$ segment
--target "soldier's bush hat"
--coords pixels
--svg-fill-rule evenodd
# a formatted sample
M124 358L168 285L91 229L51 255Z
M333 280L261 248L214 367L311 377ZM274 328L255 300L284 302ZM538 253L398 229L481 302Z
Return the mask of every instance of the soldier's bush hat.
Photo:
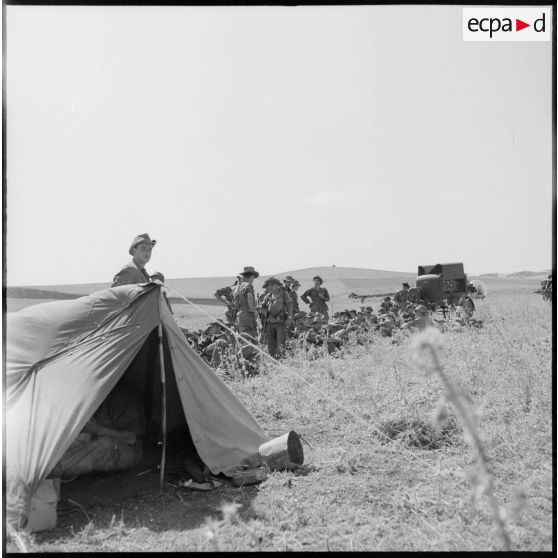
M312 280L314 281L317 280L321 283L319 284L323 284L323 280L320 276L316 275L317 276L314 276Z
M285 283L294 283L295 281L295 279L291 276L286 276L283 281Z
M315 313L314 313L313 317L316 318L320 318L318 319L324 320L325 318L326 317L322 314L318 312L317 312Z
M301 286L301 283L297 280L295 279L292 283L293 286Z
M148 234L144 233L139 235L134 238L129 249L129 254L133 256L133 251L137 246L138 245L142 243L151 244L152 246L156 244L156 240L151 240Z
M365 310L371 313L373 312L373 308L371 306L367 306L366 305Z
M423 305L419 305L414 309L415 313L428 313L428 309Z
M348 311L350 316L352 317L356 317L358 315L356 310L352 309L351 309Z
M408 282L403 282L402 285L404 287L410 288L410 286Z
M313 319L312 322L313 324L317 323L322 324L323 322L323 318L321 314L317 314Z
M388 296L387 296L382 300L387 301L391 301L391 298Z
M242 276L251 275L253 275L255 278L259 277L259 272L258 272L251 266L245 266L243 271L238 274Z
M264 285L268 286L272 284L282 285L281 281L278 279L274 277L268 277L264 283Z

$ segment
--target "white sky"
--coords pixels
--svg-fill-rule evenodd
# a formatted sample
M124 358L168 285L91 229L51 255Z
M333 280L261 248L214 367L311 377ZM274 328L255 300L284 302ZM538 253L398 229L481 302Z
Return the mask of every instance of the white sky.
M552 263L551 42L462 42L462 6L186 7L116 7L6 6L7 285L27 285L108 282L129 259L127 251L133 236L146 232L158 240L148 271L161 270L167 277L230 276L251 264L263 274L324 265L348 266L414 272L419 265L463 260L467 274L548 269Z

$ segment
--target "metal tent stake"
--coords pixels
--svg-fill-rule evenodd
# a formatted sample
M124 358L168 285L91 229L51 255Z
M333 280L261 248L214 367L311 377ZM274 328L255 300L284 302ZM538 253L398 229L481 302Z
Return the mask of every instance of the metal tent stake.
M166 391L165 370L164 363L163 342L162 325L160 322L158 326L159 347L159 351L161 375L162 403L162 434L163 438L162 443L162 449L160 469L160 492L163 488L165 469L166 447L166 422L167 418L166 407Z

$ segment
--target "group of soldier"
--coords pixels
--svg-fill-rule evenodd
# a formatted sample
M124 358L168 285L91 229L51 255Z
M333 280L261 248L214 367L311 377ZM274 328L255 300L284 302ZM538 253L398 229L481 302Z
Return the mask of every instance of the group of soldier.
M301 283L292 276L286 276L282 281L274 277L267 278L262 285L263 293L255 294L253 283L260 274L252 267L247 266L236 277L235 284L218 289L213 296L226 306L225 319L211 322L206 329L187 333L190 343L212 367L219 367L227 357L247 369L258 370L259 352L254 346L265 346L269 355L278 360L297 347L316 354L312 349L324 347L330 355L338 355L345 344L353 337L359 344L369 343L375 334L385 337L394 337L397 331L422 330L430 326L442 327L441 320L434 321L430 316L433 307L419 288L412 287L405 281L393 297L385 296L376 311L370 306L361 306L360 310L348 309L336 312L330 318L328 304L330 296L320 276L313 277L313 285L299 297L298 292ZM469 324L476 307L469 294L464 294L458 301L456 319L463 324ZM301 308L301 302L308 306L308 312Z
M393 337L397 330L423 329L436 325L429 315L433 307L420 288L410 286L406 281L393 297L385 296L375 314L371 306L362 306L359 311L346 309L329 316L330 295L320 276L313 276L313 286L299 296L297 291L302 284L290 275L282 281L274 277L268 277L262 285L263 293L256 295L253 284L259 273L254 267L246 266L237 276L234 284L217 290L213 296L226 306L225 319L211 322L205 329L194 332L182 329L191 346L214 368L222 366L226 361L250 374L258 371L260 352L257 345L265 345L270 356L281 360L290 349L300 346L306 350L323 347L331 354L338 354L352 334L360 344L370 341L370 333L375 332L384 337ZM162 273L148 274L145 269L156 241L145 233L134 238L129 250L132 260L114 278L112 286L153 281L165 282ZM461 296L456 305L458 318L464 324L470 324L476 307L468 293ZM307 304L309 313L301 309L300 302Z

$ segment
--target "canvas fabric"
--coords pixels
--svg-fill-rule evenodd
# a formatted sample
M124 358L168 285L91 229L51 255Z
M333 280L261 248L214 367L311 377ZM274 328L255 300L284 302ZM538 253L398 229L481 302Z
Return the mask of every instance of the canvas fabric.
M168 374L173 372L182 408L199 455L213 473L229 473L239 465L259 465L258 446L269 440L254 418L189 345L175 321L158 284L119 286L76 299L39 304L6 316L6 504L7 519L11 526L21 527L29 513L30 500L40 483L50 472L128 368L148 338L161 323L167 346L165 368Z

